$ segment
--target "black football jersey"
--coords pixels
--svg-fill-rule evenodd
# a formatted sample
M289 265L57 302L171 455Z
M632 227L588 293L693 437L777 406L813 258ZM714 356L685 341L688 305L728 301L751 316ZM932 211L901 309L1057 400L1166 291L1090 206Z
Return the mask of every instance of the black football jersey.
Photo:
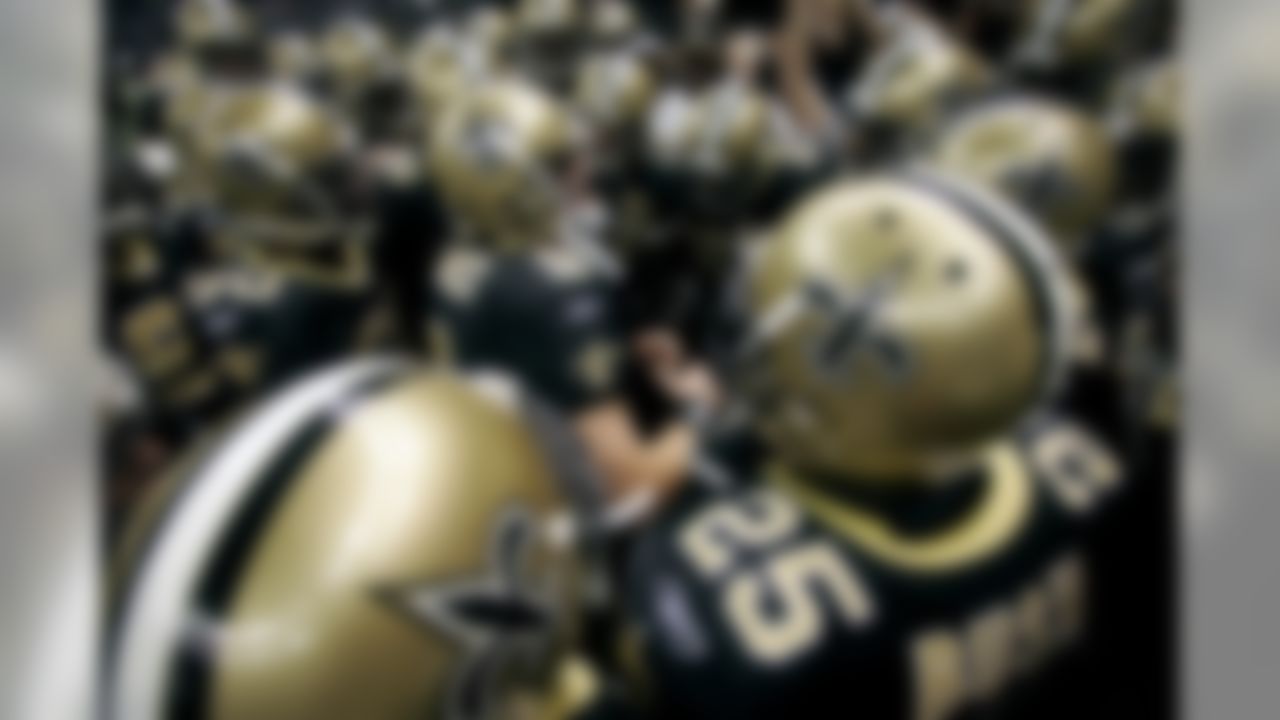
M630 567L629 611L640 640L641 678L654 717L838 717L944 719L980 716L1055 717L1069 709L1079 693L1058 678L1084 682L1076 668L1099 611L1094 555L1088 541L1090 529L1123 482L1121 464L1079 425L1054 421L990 451L981 472L918 498L849 499L848 489L794 481L778 473L729 494L696 493L677 502L639 542Z
M363 288L344 289L314 284L267 272L234 269L223 272L221 281L215 280L199 293L198 312L204 334L213 340L221 362L231 377L245 390L260 393L299 377L312 370L358 352L368 336L375 335L376 308L373 293Z
M614 396L617 391L620 354L611 299L612 280L602 270L567 249L551 247L520 254L489 254L470 249L449 250L440 261L432 291L436 313L432 329L432 345L457 365L468 370L492 370L512 376L540 400L562 413L571 414Z
M106 286L103 329L108 345L117 351L139 384L147 410L147 424L168 441L181 442L223 414L234 402L234 395L213 358L215 344L204 332L193 309L178 290L161 275L157 274L145 280L130 282L115 279Z

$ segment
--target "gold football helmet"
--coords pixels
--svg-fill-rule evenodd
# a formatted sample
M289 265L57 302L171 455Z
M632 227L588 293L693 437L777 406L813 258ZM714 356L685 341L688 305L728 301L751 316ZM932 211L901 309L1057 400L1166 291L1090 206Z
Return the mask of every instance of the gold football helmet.
M614 137L619 135L632 136L640 130L652 104L658 87L656 79L642 59L630 52L596 53L581 64L575 90L576 103L587 120L604 135Z
M296 31L280 33L272 38L269 45L269 61L273 77L286 82L309 83L317 77L321 69L321 58L316 46L306 34Z
M290 720L432 717L466 719L525 717L548 720L556 714L520 715L513 708L555 707L557 703L531 702L557 690L558 672L574 644L593 493L563 474L513 397L481 384L379 358L339 364L283 391L198 450L198 460L182 464L136 516L113 565L106 691L110 717L144 720L191 717Z
M769 96L744 83L728 82L714 87L703 93L691 118L694 124L688 137L690 145L685 152L686 161L695 174L713 177L743 177L756 175L766 167L771 159L772 108Z
M371 87L393 75L396 68L396 56L390 40L380 26L368 19L358 16L348 16L337 21L324 32L320 45L320 52L325 73L339 99L348 103L358 101Z
M166 134L181 145L191 140L195 128L204 116L206 100L213 90L202 76L199 65L188 56L176 53L163 55L150 70L150 82L164 106L164 124Z
M873 55L866 69L850 88L846 100L846 107L855 124L871 135L865 142L895 145L904 141L917 140L933 130L959 105L991 88L993 77L990 69L973 53L930 26L902 28Z
M987 183L1008 194L1041 220L1068 254L1075 251L1087 234L1095 230L1108 210L1117 177L1113 149L1103 127L1093 119L1065 105L1050 100L1021 98L990 103L962 116L944 133L936 153L937 164L949 170Z
M641 28L640 21L632 4L626 0L598 0L589 7L587 21L587 30L593 43L600 47L618 47L637 37Z
M250 84L211 82L198 63L188 56L174 53L163 56L152 69L151 81L163 108L163 125L166 138L175 150L171 190L177 205L204 204L208 201L210 178L207 162L209 155L208 143L217 118L242 95L252 92Z
M256 80L263 75L267 58L264 38L254 18L233 0L183 0L174 10L175 51L188 59L199 68L202 82L239 82Z
M1160 136L1174 139L1179 133L1181 122L1182 78L1177 64L1172 59L1163 59L1137 68L1121 77L1111 100L1111 121L1117 134L1126 137L1141 135Z
M517 248L549 240L555 235L563 206L566 175L582 137L572 117L553 99L531 85L509 79L496 80L455 100L432 125L427 150L427 167L444 202L477 238L497 248Z
M426 28L409 46L404 63L409 85L422 111L428 116L442 108L451 97L466 87L466 71L463 55L463 47L455 28L437 24Z
M524 38L561 37L578 32L582 23L582 13L578 0L521 0L517 5L515 18L518 33Z
M485 7L475 11L466 19L463 30L467 47L477 54L476 62L486 67L503 67L510 61L514 46L516 30L514 21L507 12L498 7Z
M1141 0L1037 0L1028 4L1023 13L1023 34L1014 52L1015 62L1028 68L1046 70L1073 67L1097 67L1115 59L1124 49L1125 43L1133 41L1133 24L1138 18Z
M583 11L578 0L520 0L515 9L516 42L522 67L545 86L557 92L571 90L572 74L586 37Z
M993 194L944 175L920 171L904 175L842 182L822 190L796 208L749 260L740 292L749 323L732 362L757 425L786 466L803 473L851 480L894 481L930 479L969 461L984 444L1011 430L1059 382L1070 328L1061 270L1047 241L1023 215Z
M215 203L224 215L225 236L250 260L312 280L346 286L360 285L365 281L364 244L370 230L369 199L354 169L355 136L333 113L293 88L275 86L240 95L228 103L207 130L208 138L204 144L213 181Z
M1123 194L1126 198L1140 201L1163 198L1174 182L1182 124L1182 80L1176 64L1170 59L1138 67L1120 78L1114 91L1109 111L1108 128L1117 145Z
M257 30L253 21L241 6L233 0L183 0L175 9L174 28L178 45L189 51L198 52L209 47L240 44L250 40L256 35Z

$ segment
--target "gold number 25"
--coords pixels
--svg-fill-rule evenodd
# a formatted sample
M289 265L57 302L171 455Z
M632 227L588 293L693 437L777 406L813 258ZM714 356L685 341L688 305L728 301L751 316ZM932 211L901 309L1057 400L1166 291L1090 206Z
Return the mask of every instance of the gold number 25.
M876 613L871 596L853 570L832 544L820 539L789 544L800 526L801 516L797 507L784 497L764 490L736 501L719 504L693 519L679 538L684 558L703 578L716 583L720 607L742 649L757 662L776 665L792 660L817 644L833 621L857 628L872 622ZM763 559L748 566L737 561L748 554Z

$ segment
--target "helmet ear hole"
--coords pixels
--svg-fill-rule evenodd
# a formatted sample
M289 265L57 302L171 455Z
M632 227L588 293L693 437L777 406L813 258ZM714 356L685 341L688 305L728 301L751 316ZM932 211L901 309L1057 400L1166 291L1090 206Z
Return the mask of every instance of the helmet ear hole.
M944 280L949 284L953 286L960 286L965 284L969 278L970 269L966 262L960 258L952 258L944 265L943 272Z
M874 220L876 228L881 232L887 234L891 234L897 230L900 225L900 217L894 209L886 207L876 214Z

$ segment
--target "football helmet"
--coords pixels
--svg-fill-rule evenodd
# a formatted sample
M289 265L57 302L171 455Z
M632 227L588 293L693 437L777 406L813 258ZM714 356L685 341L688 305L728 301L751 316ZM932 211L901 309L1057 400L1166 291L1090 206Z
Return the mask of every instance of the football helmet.
M175 7L173 20L178 52L191 58L197 63L206 79L225 79L236 80L259 77L265 60L263 38L255 20L233 0L184 0Z
M587 37L584 14L578 0L520 0L515 9L516 44L521 66L541 84L557 93L571 91L574 68Z
M575 91L576 104L585 118L601 134L610 138L629 137L640 131L657 92L658 82L644 61L633 53L621 52L600 52L586 59L580 66Z
M102 224L104 232L104 268L109 285L127 286L148 284L159 278L163 270L151 217L145 208L133 203L108 208Z
M1138 19L1142 0L1037 0L1029 3L1022 14L1023 29L1012 59L1017 65L1039 71L1102 66L1116 59L1135 38L1133 25Z
M256 35L257 29L252 19L235 0L183 0L174 9L174 29L178 45L190 51L196 52L213 46L244 43Z
M572 116L553 98L531 85L512 79L495 80L471 93L455 99L432 124L427 149L427 167L445 204L477 239L493 247L514 249L552 239L557 233L562 214L567 173L581 142L581 132Z
M269 62L273 77L283 81L309 85L317 79L321 71L321 58L317 48L309 36L299 31L291 31L276 35L269 41Z
M486 7L473 12L466 20L463 27L465 39L465 50L476 54L475 60L468 60L487 67L503 67L510 61L514 46L516 29L512 17L499 7Z
M365 242L370 232L370 197L355 169L354 156L356 149L354 134L332 111L295 89L275 85L232 99L211 123L205 143L216 205L222 213L222 227L227 240L248 259L311 280L349 286L362 285L367 271L361 259Z
M717 222L744 218L743 210L785 172L808 170L816 160L813 149L778 109L772 97L749 84L729 79L694 95L685 109L664 108L666 117L655 117L650 127L650 142L656 166L664 168L688 186L685 201L698 217Z
M526 39L539 37L564 36L577 32L580 28L583 20L582 11L578 0L519 0L516 9L516 21L519 34Z
M1178 136L1181 125L1182 76L1174 60L1165 59L1138 67L1121 77L1112 98L1111 121L1116 132L1122 136L1156 135L1171 138Z
M429 116L444 106L448 99L465 87L465 70L463 45L455 27L439 24L435 24L423 30L409 46L404 63L409 85L423 113Z
M688 0L678 3L677 18L677 42L698 44L719 39L724 33L725 12L727 3L722 0Z
M913 25L897 30L871 58L867 67L854 82L846 94L845 107L856 128L863 133L862 144L868 147L880 146L892 150L907 142L919 140L938 127L956 107L987 91L993 84L993 74L981 59L931 26Z
M163 120L164 132L172 139L180 143L188 140L193 129L203 115L202 108L210 89L202 77L198 65L189 57L175 52L160 57L150 70L149 81L163 109Z
M591 42L597 47L606 48L616 48L624 46L639 36L641 29L641 23L632 4L626 0L597 0L588 9L586 23Z
M136 516L113 565L106 675L107 716L135 720L196 717L277 720L327 718L552 718L547 714L520 715L513 709L556 705L529 701L555 691L557 669L575 644L592 490L559 470L541 435L509 392L442 373L416 370L383 358L343 363L295 384L250 413L178 468Z
M1035 0L1012 2L1005 0L922 0L921 4L932 15L938 18L970 47L976 50L993 63L1002 62L1008 55L1026 24L1026 14L1030 12Z
M326 77L337 97L344 103L357 103L375 86L394 76L396 69L396 57L392 43L380 26L367 18L354 15L339 19L326 29L320 41L320 52Z
M1174 181L1182 123L1182 78L1174 61L1167 59L1138 67L1121 77L1113 93L1108 114L1108 128L1117 146L1123 196L1128 199L1145 200L1160 198L1169 191Z
M170 187L176 204L181 207L199 206L208 203L210 176L206 162L209 156L208 143L215 120L242 94L252 92L251 85L235 83L209 82L197 63L178 53L162 57L153 70L152 82L162 109L162 122L165 139L176 151L173 156L173 181Z
M1044 224L1067 253L1074 253L1103 219L1110 206L1116 180L1114 151L1103 127L1089 116L1056 101L1032 98L1010 98L980 106L956 119L939 140L935 158L941 167L992 185L1016 200Z
M760 173L770 161L773 106L767 95L744 83L726 82L712 88L697 97L692 112L687 119L691 126L678 136L686 144L675 152L692 174L708 178L745 178Z
M751 417L785 465L803 473L840 480L921 481L954 471L986 443L1007 432L1058 386L1070 331L1062 269L1046 239L1016 208L980 187L934 172L914 171L907 174L837 182L801 203L750 256L738 291L747 322L734 346L730 370L743 388Z
M162 293L156 293L123 315L120 320L119 334L124 355L140 379L157 389L157 402L166 404L171 400L169 388L180 386L198 360L198 348L194 340L180 298Z
M693 0L677 3L674 34L665 44L662 53L665 62L674 81L691 88L702 88L721 75L722 42L728 31L724 10L726 4L721 0Z

